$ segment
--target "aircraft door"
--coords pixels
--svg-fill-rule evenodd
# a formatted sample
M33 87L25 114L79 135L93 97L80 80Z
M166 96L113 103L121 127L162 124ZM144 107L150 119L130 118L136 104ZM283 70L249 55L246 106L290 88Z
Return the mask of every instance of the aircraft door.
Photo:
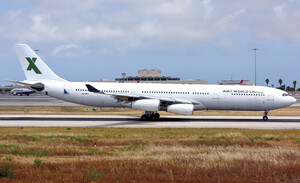
M219 93L219 91L218 90L214 90L212 93L212 98L211 109L216 109L216 110L220 108Z
M266 107L268 108L272 108L274 105L274 96L272 92L271 92L267 93Z
M216 89L214 92L213 90L213 99L219 100L219 93Z
M140 91L138 87L132 87L130 93L134 95L136 95L140 93Z

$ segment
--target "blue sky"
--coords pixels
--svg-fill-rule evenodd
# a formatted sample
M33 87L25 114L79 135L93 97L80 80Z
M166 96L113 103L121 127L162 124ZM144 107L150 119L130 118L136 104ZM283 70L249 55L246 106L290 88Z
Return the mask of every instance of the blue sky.
M254 80L254 47L258 48L257 57L257 85L265 85L265 79L269 78L271 84L278 86L278 79L282 79L284 84L291 85L294 80L300 82L299 72L300 44L300 0L247 0L243 1L235 0L150 0L131 0L121 1L87 0L83 2L78 0L50 1L20 0L0 0L0 86L11 84L2 80L25 80L24 75L13 48L14 43L27 43L34 49L40 49L39 54L54 72L61 77L71 81L83 81L103 79L113 79L121 76L121 72L125 72L129 75L137 75L138 69L160 69L163 75L181 77L181 79L201 79L206 80L211 84L215 84L220 80L230 79L241 80Z

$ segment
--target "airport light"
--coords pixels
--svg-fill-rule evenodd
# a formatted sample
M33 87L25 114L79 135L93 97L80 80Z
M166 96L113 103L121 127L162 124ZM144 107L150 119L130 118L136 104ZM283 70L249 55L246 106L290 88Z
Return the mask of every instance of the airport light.
M255 87L256 85L256 50L257 52L258 48L253 48L253 49L255 53Z

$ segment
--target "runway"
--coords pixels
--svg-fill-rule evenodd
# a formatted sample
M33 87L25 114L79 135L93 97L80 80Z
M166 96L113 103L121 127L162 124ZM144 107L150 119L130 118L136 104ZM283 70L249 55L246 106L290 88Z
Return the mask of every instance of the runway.
M0 127L85 127L128 128L232 128L255 129L300 129L300 116L294 117L289 116L289 117L270 116L267 122L263 121L260 116L190 116L186 117L178 116L163 116L159 121L141 121L139 116L128 116L94 115L0 115Z
M294 117L282 117L270 116L268 122L262 121L261 116L183 116L164 116L158 121L140 121L140 116L128 116L88 115L63 115L59 116L55 115L0 115L0 127L111 127L134 128L234 128L269 129L300 129L300 116ZM74 104L47 96L41 95L20 96L4 95L0 95L0 105L5 106L78 106L78 104ZM300 100L292 106L300 106Z

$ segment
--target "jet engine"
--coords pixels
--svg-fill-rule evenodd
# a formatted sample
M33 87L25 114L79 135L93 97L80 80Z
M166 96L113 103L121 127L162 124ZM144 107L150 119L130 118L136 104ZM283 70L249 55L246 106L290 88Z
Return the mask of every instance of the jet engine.
M187 115L191 115L193 114L194 106L193 104L171 104L173 105L168 105L167 108L167 112L175 113L176 114Z
M132 108L140 110L149 111L159 111L160 107L160 100L156 99L140 99L142 100L133 101L132 104Z

